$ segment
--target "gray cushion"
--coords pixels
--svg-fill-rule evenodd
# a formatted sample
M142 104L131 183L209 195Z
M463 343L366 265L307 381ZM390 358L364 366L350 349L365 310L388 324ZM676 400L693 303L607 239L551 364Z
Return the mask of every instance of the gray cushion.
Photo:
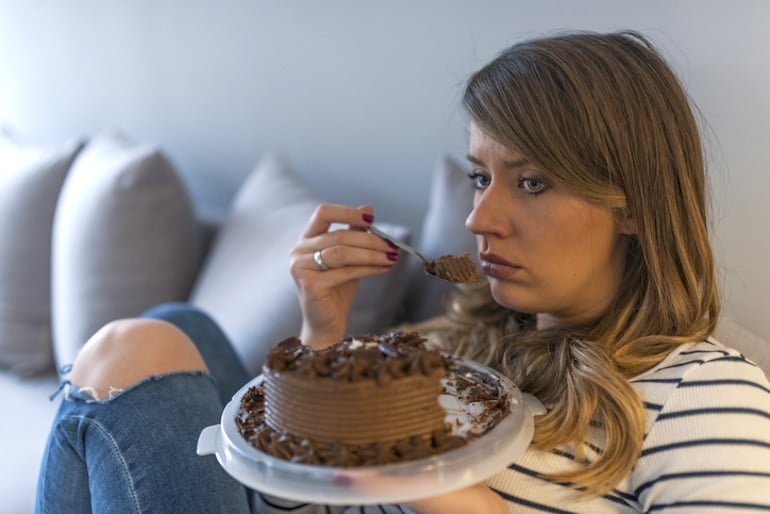
M473 206L473 190L465 167L453 157L447 155L438 159L434 167L429 200L417 248L425 257L432 260L443 255L469 253L472 259L477 263L477 251L474 235L465 228L464 223ZM404 321L416 322L428 319L438 314L449 291L454 287L451 283L426 276L422 264L414 258L410 263L408 287L405 301L406 309Z
M71 363L82 344L105 323L115 319L134 316L157 303L187 299L199 261L199 232L190 198L174 167L156 146L133 144L118 136L104 135L92 140L76 159L64 184L55 217L53 240L53 307L54 349L58 366Z
M301 313L295 285L289 271L289 251L296 245L314 210L320 202L305 186L280 157L269 153L260 161L241 186L209 252L190 299L192 303L204 309L216 319L230 338L247 368L254 374L259 374L267 351L284 338L298 335L301 327ZM399 309L406 267L399 263L387 274L362 280L348 319L348 331L352 333L381 329L394 323ZM402 239L408 236L408 229L384 224L386 228Z
M61 187L73 159L80 147L79 142L53 146L20 145L0 135L0 239L3 243L0 247L0 367L7 368L20 375L30 375L53 369L50 319L51 288L50 280L51 236L55 208Z

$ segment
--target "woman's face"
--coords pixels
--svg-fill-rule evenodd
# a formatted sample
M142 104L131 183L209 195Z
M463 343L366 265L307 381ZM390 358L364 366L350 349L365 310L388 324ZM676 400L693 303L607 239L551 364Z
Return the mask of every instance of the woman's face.
M489 279L493 296L500 305L522 312L537 313L538 327L571 325L595 319L605 311L620 286L626 255L626 238L621 235L630 232L630 227L618 221L608 208L588 202L549 180L547 174L537 169L521 154L500 144L471 123L469 158L473 168L472 177L476 190L473 209L466 221L466 227L476 235L482 269Z

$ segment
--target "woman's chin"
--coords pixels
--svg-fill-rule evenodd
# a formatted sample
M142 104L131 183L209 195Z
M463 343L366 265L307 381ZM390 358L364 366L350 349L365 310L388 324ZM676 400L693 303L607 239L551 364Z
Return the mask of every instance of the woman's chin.
M510 284L501 284L495 280L490 280L490 290L493 298L498 304L508 309L524 313L533 313L537 312L533 301L528 301L520 291L514 291Z

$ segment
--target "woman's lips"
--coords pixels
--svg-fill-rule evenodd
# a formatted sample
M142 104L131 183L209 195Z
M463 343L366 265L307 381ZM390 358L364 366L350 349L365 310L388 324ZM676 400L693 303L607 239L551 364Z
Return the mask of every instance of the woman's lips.
M483 271L487 276L495 278L506 278L511 276L523 269L522 267L510 262L495 254L487 253L480 254L481 267Z

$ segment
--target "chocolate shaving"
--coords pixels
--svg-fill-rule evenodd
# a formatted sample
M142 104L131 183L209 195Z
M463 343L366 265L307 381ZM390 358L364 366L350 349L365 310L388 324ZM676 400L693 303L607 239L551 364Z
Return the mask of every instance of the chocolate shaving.
M303 376L353 382L381 376L381 368L386 368L393 379L415 373L420 373L429 376L442 367L441 355L438 351L426 349L425 339L415 332L394 331L382 336L365 335L347 337L340 342L320 351L314 351L293 337L280 342L268 355L266 359L265 370L280 371L291 370Z

